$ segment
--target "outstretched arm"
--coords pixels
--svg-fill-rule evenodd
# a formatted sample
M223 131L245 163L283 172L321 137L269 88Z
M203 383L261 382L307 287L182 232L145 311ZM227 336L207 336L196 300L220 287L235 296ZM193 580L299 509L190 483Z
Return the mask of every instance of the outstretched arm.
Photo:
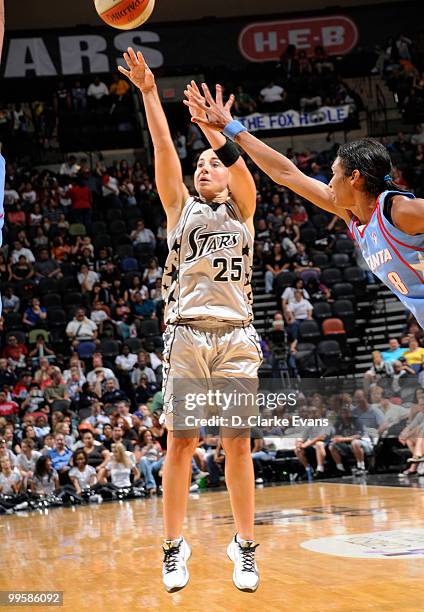
M123 53L128 69L118 66L119 71L130 79L137 88L141 91L145 108L148 126L154 147L155 165L155 177L159 195L167 215L170 229L177 223L184 203L188 196L188 192L183 182L181 164L174 146L167 121L159 96L153 74L147 65L140 51L136 53L132 48L128 48L128 53Z
M262 142L251 134L246 131L240 133L236 138L236 142L267 175L278 184L285 186L324 210L340 215L348 224L350 218L349 214L335 207L332 191L328 186L312 178L305 175L286 157ZM192 103L201 108L206 114L207 118L195 117L191 120L199 125L203 125L221 132L232 119L231 113L218 100L214 101L211 97L206 99L194 92L189 92Z
M242 157L239 157L237 161L229 167L229 188L233 199L242 214L245 221L253 217L256 206L256 186L250 171ZM222 147L226 144L226 137L221 133L209 127L204 123L200 123L199 126L213 149L216 150ZM206 114L198 107L190 104L190 91L202 96L195 82L191 81L185 92L188 99L183 101L189 108L191 115L206 118ZM222 93L222 87L217 85L217 99L224 108ZM234 97L232 95L224 107L229 111L234 101ZM205 95L211 97L208 88L204 86Z

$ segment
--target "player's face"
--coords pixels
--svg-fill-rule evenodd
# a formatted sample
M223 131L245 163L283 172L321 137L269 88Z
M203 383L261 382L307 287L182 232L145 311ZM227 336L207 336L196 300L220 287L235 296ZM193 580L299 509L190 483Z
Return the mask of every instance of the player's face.
M228 190L228 184L229 174L228 170L217 157L212 149L203 152L199 158L194 177L194 182L197 192L203 197L208 200L212 200Z
M333 176L328 186L332 189L334 196L334 202L336 206L344 209L348 208L349 204L352 200L352 187L349 178L345 174L345 172L339 158L336 159L332 166Z

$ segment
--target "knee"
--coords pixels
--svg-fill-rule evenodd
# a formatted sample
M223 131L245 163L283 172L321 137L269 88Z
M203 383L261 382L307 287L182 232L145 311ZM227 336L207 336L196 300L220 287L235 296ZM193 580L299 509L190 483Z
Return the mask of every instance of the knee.
M235 457L239 458L248 456L250 459L251 455L250 442L250 438L227 438L222 440L222 444L227 458Z
M361 441L356 439L351 442L352 448L360 448L361 446Z
M189 438L173 438L170 445L168 443L167 456L171 455L175 457L189 457L191 458L197 445L198 441L197 439Z

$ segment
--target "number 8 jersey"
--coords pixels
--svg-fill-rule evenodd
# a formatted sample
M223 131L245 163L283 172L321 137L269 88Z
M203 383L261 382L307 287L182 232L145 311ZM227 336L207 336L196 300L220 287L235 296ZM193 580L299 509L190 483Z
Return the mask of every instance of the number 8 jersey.
M389 220L385 212L386 199L398 194L411 198L410 205L414 206L414 195L410 193L391 191L384 191L378 198L370 220L366 225L361 226L354 216L349 223L349 230L360 248L367 264L371 270L383 283L387 285L412 313L421 327L424 328L424 234L409 235L395 227Z
M253 238L247 228L234 202L229 200L224 203L206 203L195 197L187 200L177 225L168 234L169 255L167 259L162 281L162 294L165 301L165 323L170 324L192 321L220 321L237 325L247 325L253 320L251 282L253 254Z

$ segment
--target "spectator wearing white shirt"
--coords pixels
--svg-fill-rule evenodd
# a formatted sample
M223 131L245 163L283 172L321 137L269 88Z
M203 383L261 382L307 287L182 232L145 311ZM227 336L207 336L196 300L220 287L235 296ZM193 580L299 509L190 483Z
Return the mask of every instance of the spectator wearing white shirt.
M109 91L105 83L100 80L100 77L96 76L93 83L90 84L87 90L87 95L90 106L95 107L104 104L104 102L108 100L109 96Z
M84 309L80 308L77 311L73 320L69 322L66 328L66 334L70 340L79 342L84 341L94 341L97 337L97 325L92 321L86 317Z
M394 404L386 397L381 400L379 407L384 414L384 421L379 427L378 431L384 438L387 434L389 429L394 425L401 422L408 417L409 413L408 409L398 404Z
M139 220L136 227L131 233L130 237L134 244L143 244L150 245L153 251L156 245L156 241L155 237L153 233L150 229L146 228L143 220Z
M114 373L111 369L103 366L103 358L101 353L97 352L93 354L93 369L87 375L87 382L95 386L97 379L97 374L101 372L103 375L103 380L113 379L118 387L118 382Z
M116 357L115 362L118 369L126 373L132 372L136 363L137 363L138 359L137 355L130 352L130 349L128 345L124 344L122 347L121 354Z
M13 244L14 248L11 254L11 263L14 264L18 263L20 256L24 256L29 263L35 263L35 257L31 250L23 246L20 241L16 240Z
M78 281L81 287L82 294L83 293L91 292L95 283L99 282L100 278L97 272L90 270L86 264L83 264L80 269L80 271L77 275Z
M294 287L286 287L281 297L282 299L282 308L283 312L285 312L289 304L295 302L295 290L301 290L303 297L307 300L311 299L308 293L304 287L304 282L302 279L298 279L296 282Z
M148 366L148 355L142 350L138 355L138 360L137 365L131 375L131 381L134 386L138 386L142 374L146 375L149 383L156 383L156 376L152 368Z
M301 289L296 289L294 293L294 301L288 304L286 311L286 318L288 325L288 333L292 340L297 339L299 330L300 323L305 320L312 320L313 308L310 302L306 299L304 297Z
M263 110L266 112L273 112L282 110L283 105L286 95L284 88L278 85L272 81L260 91L260 96L262 103Z
M81 167L77 163L75 155L70 155L67 161L63 163L60 167L59 173L64 176L75 177L78 173Z
M13 205L20 201L20 197L17 191L11 187L11 186L7 181L5 185L4 196L4 201L5 205Z

